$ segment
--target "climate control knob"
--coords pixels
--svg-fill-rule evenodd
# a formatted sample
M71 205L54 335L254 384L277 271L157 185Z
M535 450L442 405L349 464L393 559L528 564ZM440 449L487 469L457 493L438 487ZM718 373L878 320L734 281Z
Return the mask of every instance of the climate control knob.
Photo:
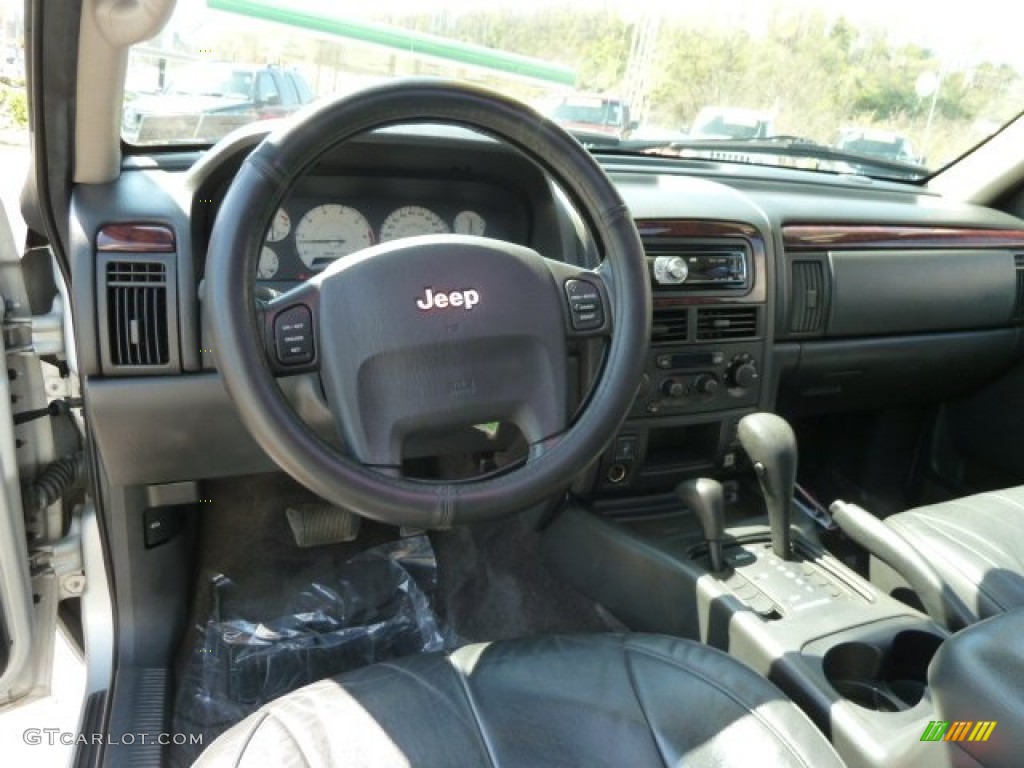
M728 374L728 379L730 388L739 389L748 389L755 385L759 377L759 373L753 361L747 360L740 360L730 367Z
M706 395L713 395L719 390L719 381L716 376L709 374L704 374L697 377L694 384L694 388L699 394Z
M661 388L662 392L666 397L673 398L681 398L685 396L686 392L685 384L681 380L674 378L668 378L663 383Z

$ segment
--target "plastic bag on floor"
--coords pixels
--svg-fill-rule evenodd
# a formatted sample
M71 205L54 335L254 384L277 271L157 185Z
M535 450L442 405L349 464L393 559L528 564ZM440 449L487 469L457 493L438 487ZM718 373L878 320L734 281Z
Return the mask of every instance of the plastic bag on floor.
M332 578L312 582L294 597L280 617L259 621L243 614L254 605L251 595L246 595L224 574L211 580L213 606L179 692L176 721L186 732L203 732L206 747L221 732L267 702L304 685L355 668L396 657L441 649L445 645L428 596L433 594L437 576L434 554L427 536L416 536L381 545L358 555L338 567Z

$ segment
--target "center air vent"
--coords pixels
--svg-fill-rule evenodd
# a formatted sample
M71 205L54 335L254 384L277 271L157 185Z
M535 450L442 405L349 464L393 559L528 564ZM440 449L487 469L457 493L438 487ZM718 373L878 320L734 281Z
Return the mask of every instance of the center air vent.
M757 322L758 316L758 311L756 307L718 307L714 308L698 308L697 313L697 341L725 340L755 338L758 334Z
M651 344L679 343L688 341L688 333L689 327L688 316L689 310L685 308L659 309L654 311L651 333Z
M1024 254L1015 254L1014 258L1016 273L1016 297L1014 307L1014 311L1011 319L1017 321L1024 321Z
M827 305L826 284L824 264L822 260L794 260L791 266L792 301L789 322L789 330L794 333L818 333L823 330Z

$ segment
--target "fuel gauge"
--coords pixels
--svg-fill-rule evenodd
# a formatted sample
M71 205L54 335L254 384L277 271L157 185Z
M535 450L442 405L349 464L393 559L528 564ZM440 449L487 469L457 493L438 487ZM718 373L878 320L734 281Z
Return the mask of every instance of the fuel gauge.
M262 249L258 265L257 274L257 279L271 279L277 274L279 267L279 260L277 255L270 247L264 246Z

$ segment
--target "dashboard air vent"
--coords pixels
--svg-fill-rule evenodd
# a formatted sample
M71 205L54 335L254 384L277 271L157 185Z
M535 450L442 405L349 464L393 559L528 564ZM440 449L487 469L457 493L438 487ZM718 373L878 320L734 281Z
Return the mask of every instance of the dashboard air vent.
M721 307L719 308L698 308L697 313L697 341L705 341L753 338L758 335L757 322L757 307Z
M1016 271L1016 297L1013 314L1011 319L1017 321L1024 321L1024 254L1015 254L1014 258Z
M689 326L687 308L678 308L676 309L657 309L654 313L651 331L651 343L656 344L687 342Z
M792 302L789 320L789 330L794 333L817 333L823 330L826 311L826 298L824 266L821 260L799 260L792 263Z
M168 283L165 263L138 260L108 261L106 272L107 327L111 362L118 366L165 366L169 361Z

